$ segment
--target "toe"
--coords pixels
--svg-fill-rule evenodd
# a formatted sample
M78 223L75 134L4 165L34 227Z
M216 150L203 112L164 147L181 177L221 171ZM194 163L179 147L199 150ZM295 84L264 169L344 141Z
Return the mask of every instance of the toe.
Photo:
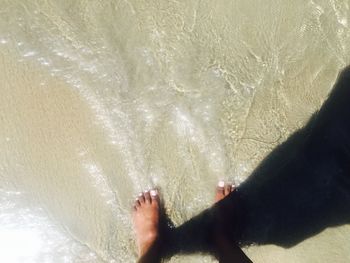
M231 187L231 192L235 191L236 189L236 188L235 184L232 184Z
M144 202L145 204L145 198L143 193L140 193L138 197L138 199L141 206Z
M134 201L134 206L137 208L141 206L141 204L138 197L137 199L136 197L135 203Z
M146 203L150 204L151 202L151 196L149 191L145 191L144 193L145 201Z
M224 194L225 196L229 194L230 193L232 188L232 184L226 184L224 188Z
M152 200L152 204L158 204L159 202L159 194L157 190L156 189L152 189L151 191L150 189L150 195Z
M223 195L224 193L225 185L224 181L219 181L216 189L217 193L218 194Z
M133 206L132 206L134 211L136 212L137 210L141 205L138 198L137 197L133 204Z

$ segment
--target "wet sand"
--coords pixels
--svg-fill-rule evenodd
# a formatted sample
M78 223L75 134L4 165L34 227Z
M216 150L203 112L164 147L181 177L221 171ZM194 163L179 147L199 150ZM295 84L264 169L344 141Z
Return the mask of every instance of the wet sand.
M1 82L0 111L0 179L1 185L0 200L2 244L13 246L26 235L35 246L28 250L17 248L29 262L57 262L66 258L76 262L134 262L136 254L131 233L130 206L136 193L155 184L161 187L169 215L176 224L180 224L212 203L214 186L219 178L242 183L267 154L307 121L327 97L339 71L349 63L349 6L341 1L293 1L275 1L269 4L253 1L178 2L118 1L61 3L57 1L32 1L26 4L19 1L3 1L0 20L0 78ZM256 262L349 262L348 246L350 230L348 225L326 230L290 249L268 246L247 248L246 253ZM174 258L171 262L212 262L211 258L196 255L189 258L182 256ZM12 260L22 262L10 250L0 261ZM29 234L28 229L35 230L35 234ZM23 229L14 234L13 229Z

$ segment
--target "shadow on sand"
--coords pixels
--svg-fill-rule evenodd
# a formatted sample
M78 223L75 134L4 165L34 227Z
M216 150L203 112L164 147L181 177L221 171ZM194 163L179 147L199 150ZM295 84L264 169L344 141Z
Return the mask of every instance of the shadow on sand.
M292 246L313 235L318 233L328 227L350 223L350 68L346 68L340 75L329 97L325 102L319 112L314 114L305 127L292 135L289 139L278 147L263 161L249 178L239 189L246 203L248 211L245 232L242 237L242 242L254 242L260 244L274 244L287 247Z
M350 223L350 68L348 67L340 75L331 93L319 111L313 115L304 128L296 132L286 141L271 152L236 192L231 194L223 200L182 225L169 231L166 235L166 255L170 256L177 253L212 252L214 245L212 240L218 224L223 225L227 235L233 242L263 244L273 244L285 247L291 247L309 237L318 233L328 227Z

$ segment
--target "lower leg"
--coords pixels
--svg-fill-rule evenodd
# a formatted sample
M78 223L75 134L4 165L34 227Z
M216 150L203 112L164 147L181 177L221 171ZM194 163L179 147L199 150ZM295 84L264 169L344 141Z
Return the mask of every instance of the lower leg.
M138 263L160 263L161 261L161 251L160 244L159 242L155 242L150 248L149 246L149 250L145 253L138 259Z
M216 248L215 254L220 263L230 263L234 262L239 263L247 263L252 262L244 253L235 242L231 241L227 236L227 232L225 228L224 229L224 224L219 224L216 228L215 238ZM217 189L216 188L215 201L216 203L220 201L230 194L230 193L235 191L235 186L230 184L226 184L223 182L219 182ZM226 215L221 215L224 217Z
M222 190L219 185L216 194L216 204L211 208L206 210L186 223L175 229L171 229L166 233L160 234L160 205L158 193L155 191L148 192L141 194L135 203L133 217L134 226L136 233L139 257L139 263L146 263L151 262L156 263L161 262L162 257L170 257L175 254L180 253L186 254L199 252L210 253L216 255L220 262L251 262L244 254L232 239L232 236L238 237L237 227L242 218L237 217L240 203L236 191L232 188L225 186Z
M219 246L217 258L220 263L233 263L231 262L240 263L252 263L252 262L237 245L233 244L229 242L223 242L217 245L219 245Z
M185 254L200 253L217 254L218 248L216 240L216 236L218 232L218 228L224 229L223 236L233 244L240 240L245 220L244 204L241 200L240 195L237 191L233 191L223 196L226 197L219 200L209 209L204 210L203 212L176 228L170 230L167 234L164 241L164 256L168 258L179 253Z

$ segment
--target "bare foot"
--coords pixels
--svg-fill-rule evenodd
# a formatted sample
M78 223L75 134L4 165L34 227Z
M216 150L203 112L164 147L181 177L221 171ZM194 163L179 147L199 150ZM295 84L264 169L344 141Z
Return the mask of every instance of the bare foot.
M216 256L219 261L224 263L229 262L239 262L246 263L246 262L250 263L252 262L244 253L235 242L232 241L227 235L227 231L224 226L228 224L224 222L226 218L225 211L219 211L219 217L218 224L216 227L216 231L214 237L216 242L217 248ZM220 181L216 187L215 198L215 203L216 203L223 199L231 193L235 191L236 189L234 185L229 183L225 183L224 181Z
M159 195L157 190L152 190L140 193L134 204L133 210L133 223L136 234L136 241L138 249L138 253L140 258L146 254L150 248L155 242L159 235L159 230L160 206Z
M235 187L234 185L230 183L226 183L223 181L219 181L215 192L215 203L216 203L220 201L230 194L231 192L235 191ZM219 244L226 243L227 243L227 241L225 237L226 235L225 231L226 232L224 228L227 215L226 215L225 211L221 211L220 209L220 212L218 220L218 224L217 224L215 233L216 239Z
M216 188L215 197L215 203L223 199L224 198L229 194L235 190L235 186L234 185L229 183L225 183L224 181L219 181L219 182Z

